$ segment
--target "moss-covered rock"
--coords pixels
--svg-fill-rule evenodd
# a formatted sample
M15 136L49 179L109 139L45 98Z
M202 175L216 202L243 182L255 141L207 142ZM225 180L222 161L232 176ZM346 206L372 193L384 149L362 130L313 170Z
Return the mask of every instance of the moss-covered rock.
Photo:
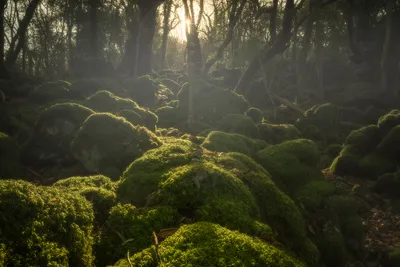
M180 123L176 126L180 131L191 134L196 135L209 129L212 129L212 126L209 125L200 121L190 121L186 120L181 123Z
M70 99L72 95L69 89L70 87L70 83L65 81L59 80L61 81L57 81L45 83L35 88L31 95L31 96L34 100L38 102L43 103L56 100L65 99Z
M182 136L182 134L178 129L174 128L159 128L156 130L156 134L159 136L164 137L178 137Z
M348 258L346 246L344 238L340 231L331 226L331 227L327 228L323 233L319 235L317 239L317 243L319 250L321 254L321 261L325 263L327 267L344 267L348 261Z
M236 134L227 133L218 131L214 131L209 133L207 137L201 146L211 151L220 152L239 152L249 156L254 156L259 151L266 147L268 144L260 140L252 139L242 135Z
M394 109L396 110L393 110L387 114L379 118L378 123L377 125L382 138L386 136L391 130L391 129L400 124L400 110Z
M116 192L115 194L116 187L110 178L100 175L95 176L81 177L72 177L58 181L53 186L66 189L70 192L76 192L85 197L88 201L92 202L95 214L95 218L98 223L103 224L107 220L108 214L111 208L115 205L116 201Z
M264 119L263 114L261 110L257 108L252 107L246 111L246 115L250 117L256 125L257 124L262 123L263 119Z
M134 160L139 157L145 152L150 149L158 146L162 143L156 136L145 128L138 126L134 126L123 118L114 116L108 113L99 113L92 115L83 123L71 145L71 150L73 154L88 170L105 175L114 179L118 178L121 172Z
M134 101L128 98L123 98L119 97L108 91L103 90L96 93L88 98L85 102L87 106L98 112L107 112L115 114L118 114L123 111L126 115L126 110L131 110L138 114L143 120L143 125L152 130L153 130L158 120L157 116L152 112L147 109L141 107Z
M198 136L187 134L185 134L180 137L180 138L186 140L188 140L198 145L200 145L204 142L205 138L205 137Z
M131 78L120 81L125 88L132 99L140 105L150 107L155 105L157 97L156 96L158 85L156 81L151 78L153 77L147 75L136 78Z
M128 121L133 125L143 125L144 123L143 119L138 113L133 110L127 109L125 109L118 112L118 116L125 118Z
M187 119L187 115L176 108L174 107L169 106L165 106L155 110L155 114L157 115L158 119L158 127L164 128L175 127L181 122Z
M152 232L158 232L163 229L168 229L177 225L180 217L175 209L167 206L160 206L149 208L137 208L129 204L119 204L112 208L108 219L102 230L99 243L96 247L96 266L106 266L115 262L119 259L124 257L129 249L132 255L150 246L153 241Z
M106 77L102 78L101 77L98 77L94 78L83 78L73 82L70 87L70 91L76 95L82 96L80 97L82 98L86 98L92 95L101 90L108 90L115 93L122 93L123 91L122 87L117 80L114 80Z
M380 141L380 137L378 127L375 125L370 125L357 130L351 132L348 136L346 140L346 144L354 146L358 151L363 153L365 154L370 152L376 148Z
M20 163L20 149L16 141L11 137L6 134L0 132L0 179L15 178L22 178L25 174L24 167Z
M305 265L292 257L287 253L278 249L271 245L237 232L229 230L217 225L205 222L199 222L199 223L183 226L173 235L160 244L159 252L163 262L162 265L179 267L184 266L276 266L289 267L296 266L300 267ZM149 248L135 255L131 259L133 265L138 267L145 266L155 266L158 264L153 248ZM125 259L118 262L115 266L128 266L127 261Z
M390 130L389 132L382 140L379 144L377 148L377 149L380 153L392 158L397 159L400 161L400 125L398 125Z
M332 173L336 175L342 175L359 176L361 172L359 163L361 159L361 155L360 157L357 149L352 145L345 145L339 155L335 158L330 167L331 174Z
M270 146L259 152L258 156L258 160L261 165L265 167L272 176L277 185L284 191L292 195L296 190L310 182L313 181L323 180L323 176L318 167L320 156L319 150L315 143L306 139L296 139L298 140L287 141L277 145Z
M70 152L70 145L74 136L82 124L90 115L94 114L94 111L81 105L74 103L62 103L60 104L56 104L46 109L41 115L36 125L34 135L23 151L23 161L30 165L36 165L40 166L49 164L60 163L69 163L74 161L73 157Z
M400 195L400 172L397 172L393 173L388 173L383 175L379 177L373 188L375 192L382 194L385 194L391 197L399 197Z
M180 139L173 139L169 141L165 141L163 145L158 148L147 151L144 155L133 162L126 170L123 174L117 190L119 199L124 203L131 203L137 207L141 207L145 206L146 202L149 198L150 194L156 190L159 183L164 179L162 175L173 168L190 163L193 158L201 157L202 152L192 142Z
M288 124L269 124L263 123L257 125L259 132L259 138L269 143L273 144L277 144L286 141L301 138L300 133L294 125Z
M332 183L325 181L314 181L305 185L298 189L295 195L294 199L298 202L302 204L308 211L316 210L322 207L324 199L335 194L336 192L336 187Z
M226 116L218 123L217 128L217 130L229 133L234 133L243 135L252 138L258 138L259 135L257 126L255 124L250 117L247 116L242 114L230 114Z
M0 242L8 253L2 261L8 266L94 266L92 248L93 242L92 233L93 211L90 203L77 194L71 193L52 187L38 187L27 182L21 181L0 180L0 208L2 215L0 219Z
M396 170L398 164L397 163L394 159L385 156L375 152L375 153L368 154L368 155L362 158L359 162L360 173L363 177L367 177L376 179L383 174L392 172Z
M181 85L178 83L170 79L166 78L167 79L163 79L160 81L161 83L162 84L168 88L176 95L178 94L181 89Z

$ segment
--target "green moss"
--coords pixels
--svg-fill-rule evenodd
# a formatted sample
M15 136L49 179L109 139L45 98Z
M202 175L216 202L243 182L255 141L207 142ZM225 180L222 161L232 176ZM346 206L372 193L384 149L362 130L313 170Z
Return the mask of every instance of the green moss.
M361 217L356 214L352 215L354 216L350 216L342 221L341 224L342 233L345 238L345 242L347 247L353 254L354 255L358 255L363 251L364 247L364 232L363 223Z
M217 225L205 222L201 222L195 224L183 226L172 236L166 239L160 246L159 250L163 266L208 266L275 266L290 267L295 266L300 267L305 265L299 261L290 256L285 252L278 249L271 245L237 232L229 230ZM153 248L149 248L135 255L131 258L132 264L139 267L144 266L157 266L157 260L154 255ZM121 260L114 266L127 266L126 260Z
M180 123L187 119L187 114L182 112L176 108L168 106L163 107L159 108L155 111L155 113L158 117L158 127L164 128L175 127Z
M318 167L320 156L318 148L314 142L306 139L297 139L268 147L258 153L258 160L261 165L265 167L267 171L271 174L274 180L280 188L291 195L300 187L312 181L323 180L323 176Z
M207 137L201 146L211 151L220 152L239 152L251 156L255 155L259 151L267 146L265 142L258 140L248 138L245 136L237 134L233 134L217 131L212 131Z
M326 267L342 267L346 266L348 259L346 247L344 238L340 231L332 227L332 229L328 229L320 235L318 236L317 240L317 244L321 254L321 262L325 263Z
M124 257L129 249L131 256L148 247L152 244L153 239L152 235L153 231L157 233L161 230L176 226L179 220L179 216L176 210L167 206L159 206L151 208L136 208L129 204L123 205L119 204L110 210L110 215L101 233L99 243L96 247L96 258L97 266L106 266L113 263L119 259Z
M398 125L390 130L390 131L382 140L379 144L377 148L378 151L383 154L396 159L400 160L400 125Z
M246 115L252 119L255 124L258 124L262 122L263 118L263 114L261 110L253 107L250 108L250 109L246 111Z
M361 200L354 197L350 195L335 195L327 198L325 202L327 203L327 207L329 208L339 221L344 222L349 218L358 214L364 213L368 209L365 203Z
M316 210L322 207L323 201L325 198L335 194L336 188L332 183L325 181L315 181L309 183L302 187L296 192L294 199L303 205L308 211Z
M188 134L185 134L180 137L180 138L186 140L188 140L198 145L200 145L204 142L205 138L200 136L196 136Z
M400 110L394 109L396 110L393 110L387 114L379 118L378 122L378 126L381 137L385 137L391 130L391 129L400 124Z
M331 145L330 145L324 150L323 154L325 154L333 158L337 157L341 152L343 147L339 144L333 144Z
M20 149L16 141L11 137L6 134L0 132L0 179L13 178L22 178L25 174L24 167L20 163Z
M93 266L92 247L93 243L92 232L93 212L90 203L77 194L71 193L52 187L38 187L27 182L4 180L0 182L0 209L3 213L0 217L0 243L10 252L5 259L8 266Z
M300 133L294 125L288 124L269 124L263 123L257 125L258 129L259 129L260 139L272 144L277 144L286 141L300 138Z
M43 103L56 100L63 99L67 99L71 97L70 90L69 91L70 85L70 83L61 80L59 81L49 82L41 85L35 88L31 95L31 96L35 101Z
M174 128L169 128L167 129L163 128L159 128L156 130L156 134L159 136L164 137L180 137L182 134L178 129Z
M376 179L381 175L395 171L397 166L397 162L391 158L381 155L375 152L376 153L373 153L369 154L360 160L359 165L360 170L363 177L367 177Z
M99 113L90 116L83 124L77 133L71 145L71 149L75 157L84 164L87 169L94 172L108 176L114 179L118 178L118 174L135 159L139 157L146 151L152 148L159 146L161 142L156 136L145 128L138 126L134 126L123 118L114 116L108 113Z
M181 85L178 83L170 79L163 79L161 80L161 84L162 84L168 88L176 95L178 94L181 89Z
M257 138L259 134L258 132L258 128L257 127L250 117L240 114L230 114L226 116L218 123L217 129L223 132L240 134L251 138Z
M199 148L195 146L192 142L180 139L173 139L156 149L150 150L141 157L134 161L126 170L123 174L121 181L118 187L118 196L123 203L131 203L139 207L144 206L150 194L156 190L159 182L163 181L162 174L177 166L184 165L190 163L193 158L197 157L196 152L201 155L201 151L197 152Z
M357 157L349 155L342 155L344 156L339 156L335 158L330 167L330 172L336 175L343 175L358 176L360 175L360 171L359 160Z
M398 197L400 194L400 172L397 172L393 173L388 173L383 175L379 177L373 188L375 192L382 194L385 194L391 197Z
M131 98L138 103L143 106L152 106L156 103L157 83L149 75L145 75L137 78L132 78L126 79L121 81L122 84L128 92Z
M349 135L346 140L346 144L354 146L358 151L365 153L367 153L373 150L379 143L380 139L378 127L374 125L370 125L362 128L358 130L352 131Z
M134 111L129 109L126 109L119 112L118 111L118 116L123 117L132 124L135 125L143 125L143 119L138 113Z
M400 265L400 248L398 248L389 253L389 258L387 264L383 267L396 267Z

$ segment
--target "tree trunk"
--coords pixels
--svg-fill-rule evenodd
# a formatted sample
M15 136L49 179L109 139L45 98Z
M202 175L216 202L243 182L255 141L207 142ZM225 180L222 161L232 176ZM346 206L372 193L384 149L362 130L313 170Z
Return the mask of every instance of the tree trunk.
M6 69L4 63L5 51L4 44L5 40L4 21L4 14L5 8L7 4L7 0L3 0L1 4L0 5L0 79L5 79L9 78L9 76Z
M99 2L99 0L90 0L89 3L90 26L90 48L91 57L96 59L99 55L98 36L98 25L97 27L98 21L97 17Z
M25 38L28 27L34 15L36 9L40 2L40 0L32 0L28 5L24 16L20 23L19 27L16 34L17 38L16 45L14 49L9 51L6 58L5 63L6 66L13 67L17 59L19 54L25 43Z
M206 62L203 71L205 74L209 72L210 68L222 57L224 51L232 41L233 37L234 30L241 15L247 0L241 0L239 5L238 1L235 1L235 3L232 3L231 10L229 17L229 22L228 31L226 36L223 42L219 47L216 54L211 59Z
M391 46L392 34L393 14L393 10L395 6L395 0L389 0L386 5L385 10L386 8L386 16L385 20L386 22L385 39L384 41L381 62L381 83L382 89L386 91L387 92L389 92L390 88L390 82L389 82L391 70L390 71L389 60L390 53L389 53Z
M291 33L293 21L295 15L296 8L295 10L294 0L286 0L285 11L282 26L282 31L270 48L270 44L265 45L265 46L252 60L241 77L235 89L236 92L243 94L250 83L255 74L259 71L261 64L266 62L273 58L276 55L285 51L287 47L287 45L291 38Z
M132 9L130 10L125 10L125 15L127 18L126 22L127 26L128 33L128 37L125 43L124 55L119 66L119 70L123 72L126 71L129 75L133 76L135 71L136 58L137 48L137 38L139 31L139 23L138 12Z
M358 48L356 43L354 29L354 4L353 0L347 0L348 4L343 13L344 13L344 18L345 18L348 37L349 46L350 50L352 53L353 61L358 62L361 60L361 56Z
M276 21L278 9L278 0L273 0L273 6L271 11L270 18L269 30L271 39L270 39L272 43L276 40Z
M166 53L167 49L167 45L168 37L170 29L169 28L170 18L172 6L172 0L168 0L168 1L164 3L163 16L164 16L163 21L163 29L162 42L160 50L160 68L163 69L165 68Z

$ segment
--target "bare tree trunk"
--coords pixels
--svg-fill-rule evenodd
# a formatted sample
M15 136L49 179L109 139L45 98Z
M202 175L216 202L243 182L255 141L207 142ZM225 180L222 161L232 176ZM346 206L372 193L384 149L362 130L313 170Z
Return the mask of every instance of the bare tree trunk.
M229 16L229 20L228 31L226 36L223 42L219 47L216 54L211 59L206 62L203 71L204 73L208 73L210 69L222 56L224 51L232 41L233 37L234 30L241 15L247 0L241 0L239 5L239 0L237 0L232 3L231 10Z
M244 93L247 87L250 83L255 74L259 71L260 67L260 63L264 63L270 60L276 55L285 51L287 47L287 45L291 38L291 33L293 21L295 17L296 11L294 3L294 0L286 0L285 11L282 26L282 31L270 48L270 44L265 45L265 46L252 60L241 77L235 89L236 92L240 93Z
M4 12L7 4L7 0L4 0L0 5L0 79L7 79L10 77L9 76L6 69L4 64L5 50L4 44L5 40L4 21Z
M170 29L169 25L172 6L172 0L169 0L164 3L163 14L163 29L162 42L160 50L160 68L164 70L165 64L167 47L168 37Z
M389 0L386 5L385 10L386 8L386 28L385 37L382 54L381 63L381 83L382 89L388 92L389 92L390 88L390 81L389 83L390 75L389 58L390 54L389 52L391 47L391 43L393 32L392 34L393 14L393 10L395 6L395 0Z
M28 27L40 2L40 0L32 0L28 5L24 16L17 31L16 35L17 39L15 48L14 49L9 51L5 60L5 65L10 67L14 66L19 54L25 43L25 38Z
M273 0L273 5L270 16L269 30L271 39L272 44L276 39L276 21L278 9L278 0Z

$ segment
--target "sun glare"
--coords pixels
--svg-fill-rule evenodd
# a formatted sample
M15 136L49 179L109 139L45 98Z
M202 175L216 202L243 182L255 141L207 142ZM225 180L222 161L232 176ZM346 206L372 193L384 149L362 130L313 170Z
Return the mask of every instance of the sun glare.
M172 34L178 38L184 41L186 41L186 29L191 23L191 21L185 17L185 12L183 7L182 7L178 9L178 13L180 21L179 25L177 27L173 32L172 30ZM195 14L195 18L197 21L200 9L200 7L199 6L195 4L194 9Z

